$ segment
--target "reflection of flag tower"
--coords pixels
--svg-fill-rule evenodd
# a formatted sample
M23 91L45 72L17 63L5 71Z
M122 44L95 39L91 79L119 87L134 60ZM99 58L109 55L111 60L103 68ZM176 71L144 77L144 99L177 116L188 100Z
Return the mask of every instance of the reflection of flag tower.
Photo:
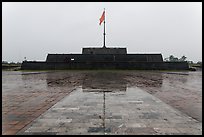
M103 21L104 23L104 34L103 32L104 36L104 43L103 48L107 48L105 46L105 7L104 10L100 19L100 23L99 24L100 26Z

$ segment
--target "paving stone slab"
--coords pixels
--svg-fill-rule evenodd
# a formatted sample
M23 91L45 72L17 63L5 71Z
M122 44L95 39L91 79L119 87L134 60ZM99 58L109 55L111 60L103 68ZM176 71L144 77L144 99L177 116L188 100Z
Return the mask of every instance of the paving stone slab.
M202 127L201 123L196 120L177 110L166 104L162 101L139 88L128 88L125 96L113 96L111 92L106 92L104 97L104 93L85 92L80 88L76 89L76 90L59 102L52 107L45 113L39 117L34 121L35 124L29 126L25 131L19 134L23 134L28 131L30 135L31 134L37 132L35 127L42 128L38 130L40 130L43 134L49 131L53 131L56 135L87 134L91 135L104 134L116 134L155 135L164 135L187 134L202 134ZM43 129L44 125L41 123L46 123L46 127L50 125L50 130ZM51 118L53 114L58 117ZM85 112L84 109L90 110ZM94 104L89 102L96 102Z

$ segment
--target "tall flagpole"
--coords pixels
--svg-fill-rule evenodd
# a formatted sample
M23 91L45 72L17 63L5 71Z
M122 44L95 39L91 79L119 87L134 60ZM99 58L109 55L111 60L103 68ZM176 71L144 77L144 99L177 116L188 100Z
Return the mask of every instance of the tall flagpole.
M103 48L106 48L105 43L105 7L104 9L104 43Z

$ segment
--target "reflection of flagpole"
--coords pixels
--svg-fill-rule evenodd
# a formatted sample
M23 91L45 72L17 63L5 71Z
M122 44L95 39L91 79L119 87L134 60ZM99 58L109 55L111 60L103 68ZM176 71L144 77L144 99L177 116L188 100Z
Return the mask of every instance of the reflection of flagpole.
M104 98L103 107L103 123L104 133L105 135L105 91L103 91L103 100Z

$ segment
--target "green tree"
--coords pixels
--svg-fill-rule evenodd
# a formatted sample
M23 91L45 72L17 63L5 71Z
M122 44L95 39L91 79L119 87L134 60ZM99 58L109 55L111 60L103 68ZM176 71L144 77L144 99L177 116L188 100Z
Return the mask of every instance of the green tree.
M174 60L174 56L172 55L169 56L169 61L173 61Z
M193 61L188 61L187 60L188 64L193 64Z
M196 63L202 67L202 63L203 62L199 61Z
M178 58L173 56L174 55L170 55L169 57L169 61L175 62L178 61Z
M179 60L180 61L185 61L187 57L183 55Z
M2 61L2 64L8 64L8 62L6 61Z
M164 61L169 61L169 57L165 58L164 57Z

